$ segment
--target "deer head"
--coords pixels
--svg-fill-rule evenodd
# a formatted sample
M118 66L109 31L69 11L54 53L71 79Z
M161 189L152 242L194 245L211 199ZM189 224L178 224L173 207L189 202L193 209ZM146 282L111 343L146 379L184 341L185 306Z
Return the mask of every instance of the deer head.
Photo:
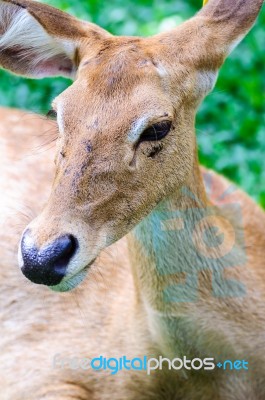
M54 100L52 107L57 116L58 134L56 157L56 172L49 201L40 215L26 228L21 239L19 260L23 273L33 282L47 285L58 291L68 290L79 284L102 249L124 236L173 190L179 189L189 182L197 165L197 155L194 128L195 115L199 104L214 86L218 71L227 56L252 26L262 5L263 0L212 0L194 17L171 31L148 38L130 37L115 37L95 25L78 20L49 6L28 0L0 0L0 65L16 73L37 78L46 76L61 75L73 77L74 83Z

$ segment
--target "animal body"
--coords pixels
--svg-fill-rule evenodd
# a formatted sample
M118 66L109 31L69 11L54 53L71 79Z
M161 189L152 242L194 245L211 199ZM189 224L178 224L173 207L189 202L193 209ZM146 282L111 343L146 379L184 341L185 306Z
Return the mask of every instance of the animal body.
M251 28L263 3L259 0L211 0L195 17L169 32L149 38L115 37L95 25L78 20L49 6L28 0L0 0L0 65L16 73L38 78L60 74L73 77L74 83L53 102L52 109L57 121L48 121L21 111L0 109L1 216L0 303L1 338L0 367L1 400L93 400L168 399L177 400L263 400L265 396L264 356L265 290L264 268L265 214L248 196L222 177L199 166L197 155L194 121L198 105L214 86L218 71L227 55ZM98 357L148 357L174 359L214 358L215 362L238 359L242 368L226 369L162 368L150 372L124 369L112 375L108 369L99 371L77 367L78 359ZM55 162L53 150L39 152L43 139L39 133L51 129L58 132Z

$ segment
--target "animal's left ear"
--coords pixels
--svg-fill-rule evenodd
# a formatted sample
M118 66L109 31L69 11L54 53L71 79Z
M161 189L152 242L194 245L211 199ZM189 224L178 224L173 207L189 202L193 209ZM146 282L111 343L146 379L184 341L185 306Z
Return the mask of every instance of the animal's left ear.
M263 0L208 0L200 12L194 17L178 27L166 33L159 35L160 43L169 44L169 54L173 56L177 62L178 60L188 65L190 63L199 69L206 71L211 71L216 70L221 66L225 59L230 53L249 31L254 23L263 4Z
M87 49L92 51L93 47L96 48L101 40L109 35L106 31L93 24L78 20L68 14L42 3L30 0L0 0L0 66L10 70L15 73L36 78L58 75L73 77L78 67L80 59L80 48L82 43L85 43Z

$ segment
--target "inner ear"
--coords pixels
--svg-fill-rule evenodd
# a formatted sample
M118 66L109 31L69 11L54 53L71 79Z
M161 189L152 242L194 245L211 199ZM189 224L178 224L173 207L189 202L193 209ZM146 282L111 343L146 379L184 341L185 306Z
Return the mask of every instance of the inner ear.
M94 24L79 20L68 14L43 3L31 0L0 0L0 65L10 70L15 73L35 78L58 75L69 77L74 77L76 71L79 65L79 59L78 55L82 45L85 42L86 49L92 50L98 46L102 39L111 36L108 32Z
M71 76L74 71L74 62L75 48L74 43L51 36L42 26L25 8L1 1L0 4L0 29L2 36L0 40L0 61L3 66L16 73L38 78L39 77L58 75Z
M6 68L18 74L29 76L29 77L40 78L52 76L57 76L74 77L76 67L70 57L63 53L61 49L54 49L42 52L40 48L36 50L35 48L27 47L17 44L11 47L3 48L1 46L1 40L0 42L2 65Z

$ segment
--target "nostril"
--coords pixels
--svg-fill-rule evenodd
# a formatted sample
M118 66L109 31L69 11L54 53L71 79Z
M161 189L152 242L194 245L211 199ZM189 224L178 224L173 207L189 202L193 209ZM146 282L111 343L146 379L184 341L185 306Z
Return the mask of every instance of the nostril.
M47 255L53 259L55 269L56 269L59 273L62 268L64 269L65 265L68 265L71 259L74 255L76 251L78 246L77 241L72 235L65 235L57 240L52 249L50 249L50 255ZM44 253L44 257L46 256ZM48 251L49 253L49 248Z
M31 238L29 232L25 232L21 242L21 250L23 262L22 273L33 282L39 284L44 284L49 286L53 286L59 284L66 274L66 271L70 261L75 254L78 248L78 241L74 236L69 234L59 237L55 241L40 249L35 246Z

